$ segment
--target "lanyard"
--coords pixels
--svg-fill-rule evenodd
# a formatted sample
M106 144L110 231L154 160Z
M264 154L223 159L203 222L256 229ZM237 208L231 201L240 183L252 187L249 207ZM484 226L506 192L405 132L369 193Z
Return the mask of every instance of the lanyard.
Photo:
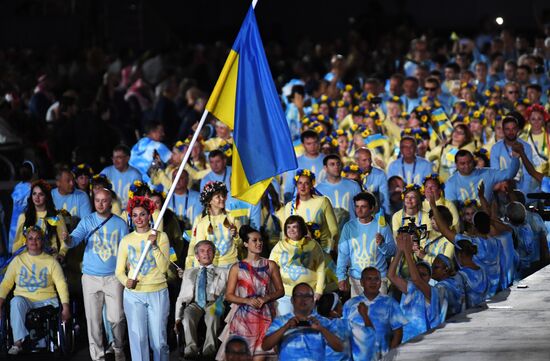
M546 135L544 132L543 134L542 155L538 148L533 138L531 131L529 131L529 137L537 154L543 159L547 161L548 159L548 157L544 155L544 154L546 147Z
M416 156L413 165L413 169L411 175L412 179L410 182L407 178L404 165L404 160L402 157L402 171L403 177L407 182L407 184L411 184L414 180L414 176L416 168L416 164L417 164L416 160Z
M189 190L186 194L184 210L183 211L182 217L186 217L186 214L188 206L189 194ZM175 202L175 193L173 198L172 196L171 203L172 201L172 207L174 211L177 215L177 210Z

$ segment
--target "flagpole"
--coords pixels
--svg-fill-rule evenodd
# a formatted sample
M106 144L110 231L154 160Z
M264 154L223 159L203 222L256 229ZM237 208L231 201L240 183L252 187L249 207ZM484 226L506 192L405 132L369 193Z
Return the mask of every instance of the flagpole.
M153 234L156 234L161 221L176 187L176 185L190 156L191 152L209 113L207 109L205 109L202 115L199 123L182 161L174 178L172 184L157 218L155 221L152 231ZM149 251L151 246L151 242L147 241L132 275L131 279L136 280L137 278L146 256ZM258 0L252 0L252 6L254 10Z
M197 140L201 130L206 120L209 111L205 109L201 117L200 121L187 149L183 159L179 167L176 175L173 180L172 184L157 218L155 221L152 232L154 234L156 234L161 221L165 212L169 205L169 201L172 197L179 179L190 156L192 150ZM136 280L140 270L142 266L146 256L151 246L151 242L148 240L140 256L138 263L135 268L131 279Z

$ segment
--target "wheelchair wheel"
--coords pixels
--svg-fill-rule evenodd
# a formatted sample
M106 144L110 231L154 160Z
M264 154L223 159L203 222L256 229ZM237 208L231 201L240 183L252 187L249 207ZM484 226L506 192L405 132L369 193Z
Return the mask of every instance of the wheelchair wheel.
M0 355L3 360L7 357L7 352L9 348L12 344L10 328L9 321L8 313L4 307L2 311L0 322Z
M75 339L75 333L73 328L73 324L72 320L62 323L60 319L58 325L57 336L58 356L62 358L66 358L70 356L74 351Z

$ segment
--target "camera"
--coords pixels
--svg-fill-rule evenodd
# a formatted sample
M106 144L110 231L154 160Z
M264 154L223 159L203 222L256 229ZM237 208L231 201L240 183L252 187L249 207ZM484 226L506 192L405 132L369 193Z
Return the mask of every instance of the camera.
M414 217L404 217L403 220L409 222L404 225L398 229L397 233L407 233L411 235L413 239L413 241L418 242L418 241L427 237L427 224L416 225Z
M311 322L306 320L302 320L297 323L297 327L311 327Z

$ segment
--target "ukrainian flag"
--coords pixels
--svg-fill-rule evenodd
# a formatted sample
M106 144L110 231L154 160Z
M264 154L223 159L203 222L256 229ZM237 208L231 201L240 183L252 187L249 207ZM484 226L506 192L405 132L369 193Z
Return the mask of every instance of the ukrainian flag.
M251 6L221 73L206 107L209 112L232 129L234 138L232 164L231 196L255 205L258 202L274 176L297 168L297 163L289 130L267 61L252 6Z

